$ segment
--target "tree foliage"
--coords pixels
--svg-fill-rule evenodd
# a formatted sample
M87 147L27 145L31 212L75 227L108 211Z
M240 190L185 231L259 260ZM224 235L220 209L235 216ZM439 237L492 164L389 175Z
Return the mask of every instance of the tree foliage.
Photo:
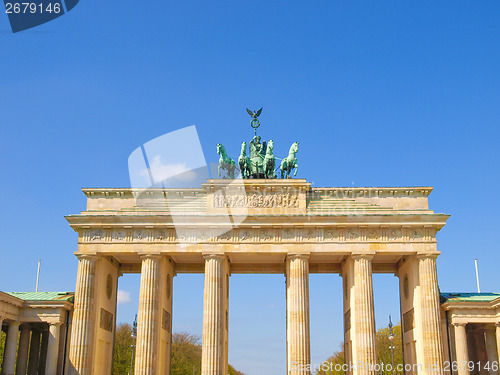
M114 360L113 374L126 375L130 373L132 354L134 341L131 336L132 332L132 327L128 324L124 323L117 326L115 337Z
M377 330L376 337L377 335L377 360L380 365L381 363L388 364L392 364L391 351L390 347L394 345L394 365L403 364L402 336L401 330L401 326L399 323L393 327L393 332L394 338L391 345L391 341L389 339L389 328L384 328ZM392 371L386 371L387 367L384 365L384 371L381 372L381 374L392 375Z
M392 371L388 371L387 364L392 365L391 348L389 347L394 346L394 364L395 368L399 364L403 364L402 337L401 330L401 326L399 323L393 327L393 333L394 337L392 341L389 338L389 328L382 328L376 331L377 364L383 364L384 362L383 371L378 372L379 375L393 375ZM342 343L340 351L336 352L329 358L325 361L327 370L323 369L318 369L316 372L317 375L344 375L345 371L342 370L342 366L345 362L344 346ZM394 374L402 375L398 373L396 370Z
M189 375L194 374L199 375L201 372L201 358L202 348L200 342L200 337L192 335L186 332L181 332L179 333L174 333L172 337L171 373L171 375Z
M0 328L0 364L4 363L3 362L4 349L5 345L6 337L6 333L4 333Z
M171 375L201 375L201 359L202 347L199 337L185 332L180 332L172 334L171 369ZM129 324L121 324L117 326L115 340L114 365L113 373L116 375L128 375L130 372L130 367L133 349L132 328ZM243 373L236 370L229 364L228 375L244 375Z

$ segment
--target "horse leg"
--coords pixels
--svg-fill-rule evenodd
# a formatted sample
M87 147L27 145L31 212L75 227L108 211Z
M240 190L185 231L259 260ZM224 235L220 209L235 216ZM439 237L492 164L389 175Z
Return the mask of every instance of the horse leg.
M298 171L298 166L299 165L295 164L295 171L294 176L296 176Z
M242 179L243 178L245 178L245 167L243 162L241 160L239 163L239 167Z

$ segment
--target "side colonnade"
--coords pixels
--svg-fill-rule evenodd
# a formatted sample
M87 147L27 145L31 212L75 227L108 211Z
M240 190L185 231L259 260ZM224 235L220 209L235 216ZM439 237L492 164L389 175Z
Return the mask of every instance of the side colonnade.
M0 333L5 333L5 342L3 346L3 360L1 364L1 375L58 375L64 373L67 365L67 349L69 343L73 302L73 294L68 292L0 292Z

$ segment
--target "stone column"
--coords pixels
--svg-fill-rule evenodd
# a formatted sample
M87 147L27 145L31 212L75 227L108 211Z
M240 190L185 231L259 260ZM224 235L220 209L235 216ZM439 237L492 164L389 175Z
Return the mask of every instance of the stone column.
M500 322L496 322L498 323L495 323L496 329L496 334L497 352L497 357L500 361Z
M58 354L59 350L59 341L60 329L61 323L54 324L50 324L49 329L48 343L47 350L47 357L45 369L45 375L57 375Z
M432 373L432 375L443 375L443 363L444 359L442 345L442 336L440 322L440 296L437 277L437 271L436 262L437 254L424 254L417 256L419 264L419 279L421 319L419 323L421 327L423 357L419 362L424 368L424 373Z
M45 375L46 366L47 358L47 353L49 337L49 333L48 328L44 327L42 331L41 338L40 355L39 364L38 375Z
M286 287L287 329L287 374L303 375L311 373L307 369L307 365L310 365L310 325L309 302L309 256L304 254L292 254L287 257L286 264Z
M7 334L5 346L4 357L2 368L2 375L14 375L15 371L16 357L17 351L18 337L20 322L11 322L9 326Z
M3 330L3 318L4 317L0 316L0 336ZM1 369L2 363L0 363L0 372L1 374Z
M160 259L160 255L150 254L142 256L140 295L139 304L135 368L135 375L151 375L157 372L156 365L156 361L158 346L158 331L161 327L158 326L159 314L158 310L159 304L158 296Z
M225 254L211 254L205 256L204 306L203 326L201 375L225 375L224 371L225 363L224 328L225 315L224 310L224 280L225 274L224 270Z
M27 325L21 325L21 331L19 343L16 370L16 375L26 375L27 367L28 352L29 348L30 332L30 327Z
M498 362L499 358L498 357L498 352L495 334L495 330L488 327L485 331L486 344L487 354L487 361L489 361L489 368L490 366L489 375L496 375L499 373L498 368L496 372L493 368L492 362Z
M456 359L458 367L457 375L469 375L469 370L467 364L469 360L468 349L467 337L466 330L466 323L453 323L454 329Z
M372 264L373 254L352 254L354 273L353 271L354 294L354 322L356 349L356 363L363 363L363 367L357 368L357 374L377 374L373 367L377 363L376 344L376 332L374 306L372 272Z
M94 323L93 318L93 309L95 286L95 275L96 257L91 255L80 255L79 260L73 317L70 349L69 352L69 359L70 363L69 370L69 375L89 375L91 372L90 363L90 359L92 352L92 340Z
M28 371L28 375L37 375L38 373L39 364L40 344L41 334L38 329L32 329L31 338L29 357Z

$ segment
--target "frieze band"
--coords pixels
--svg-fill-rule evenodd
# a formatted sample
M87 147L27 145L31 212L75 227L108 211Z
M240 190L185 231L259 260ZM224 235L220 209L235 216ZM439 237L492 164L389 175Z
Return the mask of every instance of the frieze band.
M391 227L387 226L374 228L370 227L357 227L337 226L333 227L300 228L294 227L290 228L246 227L234 228L221 233L220 229L181 228L177 232L174 228L160 229L108 229L104 228L88 229L83 230L82 242L114 243L119 242L164 242L169 243L186 242L191 243L210 242L336 242L435 242L436 229L432 227Z

